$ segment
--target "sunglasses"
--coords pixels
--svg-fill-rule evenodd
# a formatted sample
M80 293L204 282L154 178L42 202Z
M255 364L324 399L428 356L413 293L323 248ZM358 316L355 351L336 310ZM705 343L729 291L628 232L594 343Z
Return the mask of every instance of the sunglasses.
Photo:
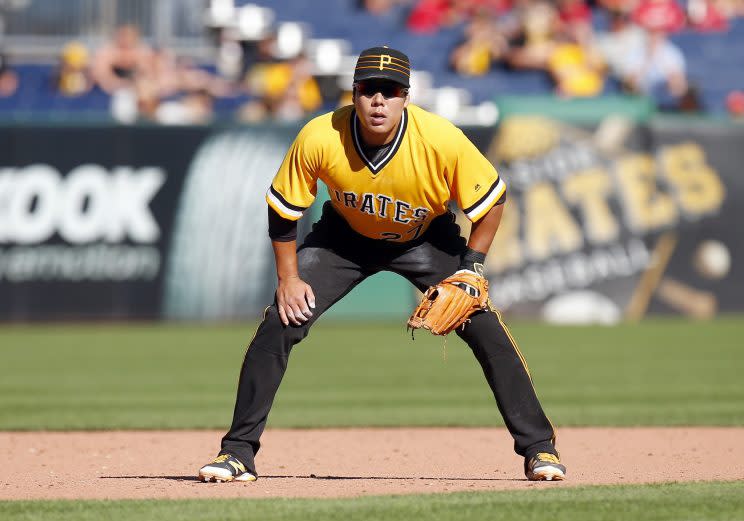
M386 99L401 97L405 97L408 93L408 88L407 88L395 82L363 81L354 84L357 93L363 96L370 97L374 96L378 92Z

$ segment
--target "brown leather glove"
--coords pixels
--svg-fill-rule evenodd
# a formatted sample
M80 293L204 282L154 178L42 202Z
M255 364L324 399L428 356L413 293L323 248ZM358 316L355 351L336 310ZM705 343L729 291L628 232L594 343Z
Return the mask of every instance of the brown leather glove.
M461 270L426 290L421 302L408 320L408 329L424 328L437 335L446 335L469 320L470 316L476 311L488 309L488 281L484 278L473 272L466 270Z

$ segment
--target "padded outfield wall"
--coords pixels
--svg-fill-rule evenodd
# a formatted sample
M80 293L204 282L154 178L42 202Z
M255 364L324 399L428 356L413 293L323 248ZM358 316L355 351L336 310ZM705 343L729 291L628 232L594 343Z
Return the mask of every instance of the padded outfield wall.
M3 124L0 128L0 320L96 319L153 319L222 320L255 318L272 298L275 283L273 259L266 231L265 190L299 126L226 127L185 127ZM698 318L744 309L741 226L744 221L744 127L702 120L654 118L641 123L618 117L603 118L597 123L571 122L507 110L496 129L472 128L463 129L497 167L510 186L503 224L487 260L492 300L510 316L540 317L560 322L636 320L650 313L678 314ZM328 313L336 317L404 317L418 297L406 282L391 274L379 274L363 284ZM321 187L318 199L300 225L302 234L327 196Z

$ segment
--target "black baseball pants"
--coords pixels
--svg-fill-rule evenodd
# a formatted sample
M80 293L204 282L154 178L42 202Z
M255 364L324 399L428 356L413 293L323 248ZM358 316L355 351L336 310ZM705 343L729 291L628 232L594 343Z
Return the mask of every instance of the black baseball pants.
M381 271L392 271L405 277L422 291L455 272L466 244L451 214L437 217L427 231L416 243L400 244L368 239L354 232L327 202L321 217L298 250L298 264L300 277L311 286L316 298L316 305L311 318L300 326L283 326L275 304L267 308L254 337L247 350L241 370L232 425L222 440L222 452L234 455L251 471L255 473L254 457L260 447L260 440L275 396L285 372L292 347L304 338L317 318L367 277ZM554 430L539 402L522 356L498 313L493 310L474 314L464 328L458 328L457 333L470 347L481 366L507 427L515 441L515 452L529 458L538 452L554 452Z

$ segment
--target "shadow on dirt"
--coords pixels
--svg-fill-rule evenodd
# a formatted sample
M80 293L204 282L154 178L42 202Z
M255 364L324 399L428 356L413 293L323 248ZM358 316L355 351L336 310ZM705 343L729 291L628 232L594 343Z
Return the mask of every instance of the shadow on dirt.
M450 477L427 477L397 476L336 476L330 475L322 476L312 474L308 475L263 475L259 477L260 480L283 479L330 480L393 480L416 481L523 481L527 481L524 479L502 478ZM152 475L127 475L125 476L101 476L100 479L149 479L179 481L190 481L199 482L198 477L192 475L184 476Z

